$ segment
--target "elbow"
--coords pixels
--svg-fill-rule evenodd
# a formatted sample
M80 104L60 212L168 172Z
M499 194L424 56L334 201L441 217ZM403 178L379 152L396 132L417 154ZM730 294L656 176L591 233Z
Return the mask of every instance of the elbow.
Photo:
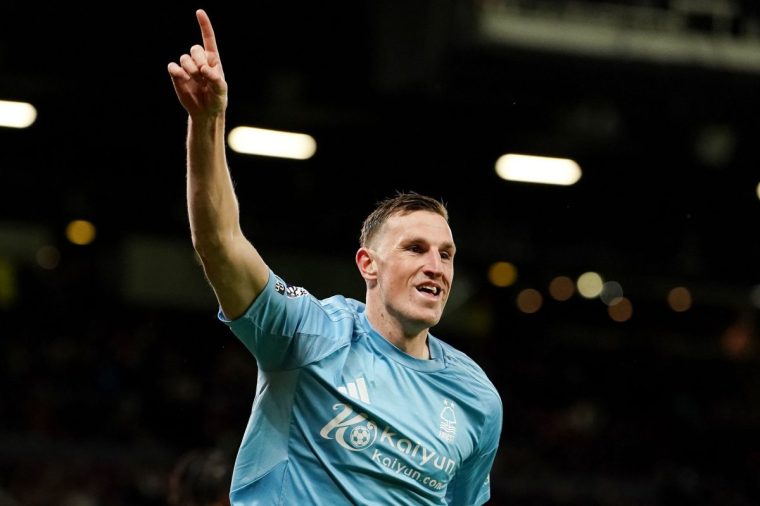
M208 261L217 262L229 257L230 252L233 248L235 241L234 234L205 233L201 234L193 232L191 236L193 248L204 264Z
M209 236L208 234L200 235L193 233L191 237L193 247L198 256L205 262L206 259L218 257L224 249L222 240L217 236Z

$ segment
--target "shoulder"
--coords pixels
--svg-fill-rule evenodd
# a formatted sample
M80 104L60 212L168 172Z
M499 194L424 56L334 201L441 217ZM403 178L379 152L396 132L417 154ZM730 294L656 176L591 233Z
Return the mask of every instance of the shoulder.
M319 305L323 307L325 311L329 313L344 314L358 317L359 313L363 311L363 303L339 294L337 294L320 300L314 299Z
M447 369L457 376L467 388L471 388L477 394L478 398L484 401L492 407L496 405L501 409L502 403L501 398L496 388L484 370L476 361L466 354L449 344L438 339L444 354L444 359L447 365Z
M322 313L333 321L344 319L355 319L364 307L362 303L339 294L320 299L304 287L291 284L270 270L270 280L265 291L270 299L279 299L286 302L299 303L306 309Z

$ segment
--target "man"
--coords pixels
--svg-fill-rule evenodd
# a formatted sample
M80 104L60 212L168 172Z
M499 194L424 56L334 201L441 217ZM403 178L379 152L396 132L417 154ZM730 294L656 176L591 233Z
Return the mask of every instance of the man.
M288 285L272 271L241 231L237 202L226 161L224 134L228 91L211 22L203 10L196 11L203 41L167 67L178 97L189 116L187 143L187 199L193 244L220 305L219 315L256 358L259 372L253 410L236 458L230 494L232 505L411 505L481 505L490 498L489 473L498 447L502 418L502 401L482 370L468 357L431 335L428 330L439 322L453 283L455 247L446 209L439 201L412 192L384 200L363 224L356 264L366 283L366 304L339 296L319 301L304 289Z

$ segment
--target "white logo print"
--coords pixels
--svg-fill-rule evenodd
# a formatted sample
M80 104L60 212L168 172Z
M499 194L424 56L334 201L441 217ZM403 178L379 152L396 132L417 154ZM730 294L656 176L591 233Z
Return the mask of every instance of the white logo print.
M275 290L282 295L285 295L292 298L308 295L310 294L305 288L301 287L293 286L285 284L278 280L275 284Z
M366 384L363 377L355 378L355 382L347 382L345 386L338 386L337 389L342 393L351 397L351 398L360 400L366 404L371 404Z
M439 435L440 438L447 442L453 441L456 436L456 419L453 402L448 400L444 400L444 406L440 414Z
M343 409L321 429L320 436L326 439L333 439L330 434L335 430L335 440L342 447L351 451L360 451L371 445L375 440L377 436L377 427L375 423L367 419L367 415L362 413L351 416L354 413L351 407L340 403L333 405L333 410Z
M351 406L341 403L333 404L333 410L338 412L319 432L321 437L328 440L333 440L344 449L357 454L374 446L370 452L363 453L384 472L407 477L420 483L427 488L433 490L443 490L455 472L458 463L446 455L442 454L418 441L402 437L388 424L381 432L376 422L369 418L366 412L356 413ZM454 408L448 406L452 414ZM361 389L357 388L357 394Z

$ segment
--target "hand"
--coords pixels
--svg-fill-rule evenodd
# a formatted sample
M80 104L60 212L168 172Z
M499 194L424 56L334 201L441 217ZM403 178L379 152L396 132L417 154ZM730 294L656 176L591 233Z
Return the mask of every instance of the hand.
M219 116L224 113L227 106L227 94L228 88L224 75L213 29L209 18L203 9L196 10L196 16L201 30L203 45L192 45L189 54L183 54L179 60L179 64L172 62L168 64L168 70L176 93L180 102L192 118Z

